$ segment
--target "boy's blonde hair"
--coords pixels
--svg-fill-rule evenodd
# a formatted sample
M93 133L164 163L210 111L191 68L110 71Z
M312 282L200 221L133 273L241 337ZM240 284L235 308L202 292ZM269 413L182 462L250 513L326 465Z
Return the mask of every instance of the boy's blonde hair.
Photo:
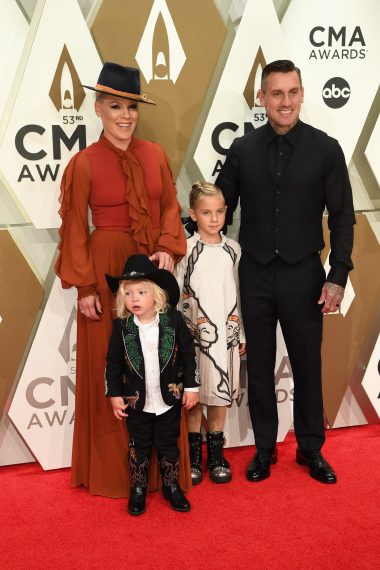
M225 202L223 194L219 188L213 184L209 182L203 181L198 181L194 183L190 192L189 200L190 208L194 209L198 200L205 196L210 197L214 196L218 196L222 197Z
M131 283L144 285L150 288L154 299L154 310L158 313L165 313L168 309L168 296L165 290L164 290L155 283L153 281L141 279L142 280L120 280L119 286L116 297L116 313L119 318L127 318L130 314L125 305L125 288L127 284Z

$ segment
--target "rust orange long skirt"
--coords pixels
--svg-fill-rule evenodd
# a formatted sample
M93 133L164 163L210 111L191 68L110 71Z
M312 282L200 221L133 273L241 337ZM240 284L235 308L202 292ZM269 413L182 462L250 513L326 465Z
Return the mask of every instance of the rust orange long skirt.
M78 310L76 391L74 432L72 458L71 483L73 487L86 486L91 494L112 497L129 497L128 451L129 437L125 422L115 419L109 399L105 397L105 362L109 339L112 327L112 298L104 277L105 273L113 275L121 275L128 256L135 253L141 253L131 241L131 236L127 232L96 230L91 235L91 246L98 283L98 290L101 300L103 312L100 321L94 321L84 317ZM178 444L180 451L180 483L183 490L187 491L192 487L191 483L187 429L187 415L183 409L181 421L181 430ZM156 452L153 450L150 466L148 491L160 489L161 483Z

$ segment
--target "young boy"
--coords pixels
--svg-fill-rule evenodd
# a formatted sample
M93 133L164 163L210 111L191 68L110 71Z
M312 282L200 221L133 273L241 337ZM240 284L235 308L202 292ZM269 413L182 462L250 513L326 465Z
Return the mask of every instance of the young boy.
M105 378L106 382L106 396L110 398L115 417L119 419L125 418L130 436L129 466L131 487L127 511L134 516L145 513L149 459L152 446L157 448L163 482L163 496L174 510L184 512L190 510L190 505L181 490L178 481L179 471L178 444L182 403L187 410L198 404L198 394L194 344L181 313L174 309L179 299L179 288L175 277L167 270L157 269L146 255L132 255L127 259L122 277L106 275L108 285L112 293L117 293L116 300L117 317L114 322L108 350Z

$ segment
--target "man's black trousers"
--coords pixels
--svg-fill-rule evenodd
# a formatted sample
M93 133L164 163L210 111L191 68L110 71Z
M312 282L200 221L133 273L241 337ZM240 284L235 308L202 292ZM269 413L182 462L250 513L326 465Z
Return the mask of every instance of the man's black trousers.
M256 446L262 448L272 448L276 442L278 426L278 419L275 389L276 329L279 320L292 368L294 384L294 428L298 445L306 451L321 449L325 439L321 378L322 307L318 302L325 279L325 273L318 253L312 255L295 264L289 264L279 258L274 259L268 265L262 265L251 257L243 253L239 267L241 304L247 344L248 396L249 406Z

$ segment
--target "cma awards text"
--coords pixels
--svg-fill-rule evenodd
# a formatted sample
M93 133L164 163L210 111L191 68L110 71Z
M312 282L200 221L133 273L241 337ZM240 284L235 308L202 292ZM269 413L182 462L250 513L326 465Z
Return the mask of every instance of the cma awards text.
M20 156L29 161L41 161L49 154L43 147L41 138L41 144L36 143L36 135L41 137L45 134L46 129L40 125L34 124L28 124L19 129L15 137L15 143L16 149ZM80 150L86 147L86 126L82 124L76 126L75 130L69 135L64 131L60 125L51 125L51 151L49 148L49 153L53 160L61 160L62 156L61 149L61 143L70 151L77 142ZM23 164L18 178L18 182L27 179L33 182L37 179L44 182L49 175L53 182L56 180L60 169L60 164L56 164L52 165L48 163L44 165L38 164L33 165ZM63 122L71 123L70 119L77 119L81 121L82 117L67 117L68 120Z
M61 376L59 380L59 395L57 398L55 387L56 381L48 377L41 377L34 380L27 386L26 393L26 399L31 408L41 411L35 411L31 416L27 425L27 429L34 427L42 428L47 427L53 427L56 425L62 426L65 424L71 425L74 421L74 412L68 412L69 402L69 394L75 395L75 385L68 376Z
M348 30L346 26L336 29L331 26L327 27L317 26L310 30L309 39L314 48L320 49L314 49L310 52L309 59L321 60L338 59L346 60L363 59L366 57L368 50L364 48L366 45L362 31L359 25L352 30Z
M214 151L223 156L227 155L229 148L222 145L221 140L222 136L229 132L235 133L239 130L239 125L233 122L226 121L215 126L211 136L211 143ZM256 108L252 115L252 122L243 122L243 132L239 136L244 135L265 123L267 118L264 110L258 109ZM212 172L212 176L216 176L222 168L223 162L222 160L217 160Z

